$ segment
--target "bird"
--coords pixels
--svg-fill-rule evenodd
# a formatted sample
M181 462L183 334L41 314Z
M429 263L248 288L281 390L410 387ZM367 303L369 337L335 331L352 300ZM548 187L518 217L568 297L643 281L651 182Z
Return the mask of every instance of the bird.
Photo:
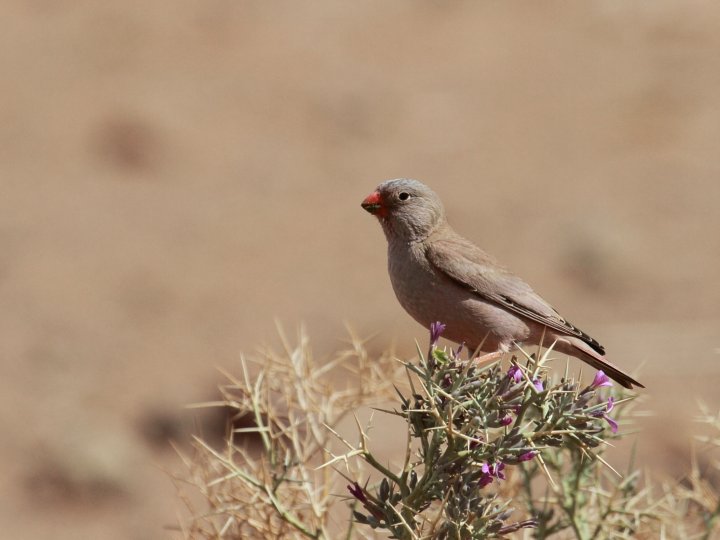
M405 178L384 181L361 202L362 208L377 218L387 239L388 272L394 292L401 306L419 323L427 328L435 321L442 321L446 326L443 336L451 341L464 344L471 351L500 354L528 344L548 346L554 343L553 350L575 357L604 373L624 387L645 387L624 371L606 359L604 346L568 321L524 281L499 263L495 258L456 232L447 221L444 207L437 194L419 180Z

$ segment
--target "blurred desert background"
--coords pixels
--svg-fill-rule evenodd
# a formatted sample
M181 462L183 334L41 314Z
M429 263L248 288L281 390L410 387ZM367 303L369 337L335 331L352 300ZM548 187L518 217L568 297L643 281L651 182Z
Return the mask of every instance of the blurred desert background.
M572 321L604 343L613 361L636 372L647 387L642 408L656 413L640 421L640 461L669 476L687 469L698 399L718 410L720 375L720 4L713 2L515 2L365 1L361 2L165 1L89 2L7 0L0 9L0 408L4 433L0 441L0 519L4 538L75 538L144 539L171 537L180 504L167 471L181 470L168 440L186 441L194 420L186 404L215 398L221 367L237 373L239 354L276 341L276 317L290 334L303 322L320 357L344 344L346 320L378 352L394 343L400 354L413 354L415 337L424 343L427 335L397 305L386 273L385 241L379 226L358 204L381 180L404 176L426 180L443 198L453 225L526 279Z

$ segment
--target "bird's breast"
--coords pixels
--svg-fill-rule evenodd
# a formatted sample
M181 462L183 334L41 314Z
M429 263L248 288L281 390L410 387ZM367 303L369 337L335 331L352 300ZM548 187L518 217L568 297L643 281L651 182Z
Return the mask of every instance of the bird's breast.
M465 342L469 345L476 346L485 341L483 349L491 350L509 344L515 339L523 340L527 332L527 327L523 321L494 304L485 301L469 289L460 286L433 266L427 259L423 250L411 247L399 249L390 245L388 252L388 270L395 294L402 307L418 322L426 328L434 321L440 321L448 325L444 336L456 342Z

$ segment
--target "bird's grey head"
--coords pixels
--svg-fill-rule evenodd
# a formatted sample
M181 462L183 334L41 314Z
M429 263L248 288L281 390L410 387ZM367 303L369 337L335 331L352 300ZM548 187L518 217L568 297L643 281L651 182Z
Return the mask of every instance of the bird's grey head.
M416 180L403 178L385 181L378 186L362 203L363 208L378 218L389 241L397 240L406 241L418 241L427 238L438 226L444 222L444 209L438 196L427 186Z

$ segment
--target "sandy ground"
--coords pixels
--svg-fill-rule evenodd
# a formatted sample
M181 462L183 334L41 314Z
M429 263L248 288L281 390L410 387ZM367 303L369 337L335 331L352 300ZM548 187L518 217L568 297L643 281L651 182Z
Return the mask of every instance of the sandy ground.
M291 329L305 321L320 356L338 346L347 320L364 336L379 331L371 346L380 350L393 341L408 354L425 334L396 304L386 273L384 237L358 203L381 179L403 176L422 178L443 196L453 225L526 278L573 322L604 342L613 361L638 372L648 387L643 407L656 413L642 422L638 448L644 462L670 474L685 467L698 398L717 410L720 345L720 64L720 4L709 2L393 2L129 1L120 3L8 0L0 10L0 396L3 436L0 440L0 520L5 538L163 538L179 507L165 469L178 467L167 437L182 439L190 421L182 405L214 397L219 365L234 371L239 353L275 340L274 317Z

